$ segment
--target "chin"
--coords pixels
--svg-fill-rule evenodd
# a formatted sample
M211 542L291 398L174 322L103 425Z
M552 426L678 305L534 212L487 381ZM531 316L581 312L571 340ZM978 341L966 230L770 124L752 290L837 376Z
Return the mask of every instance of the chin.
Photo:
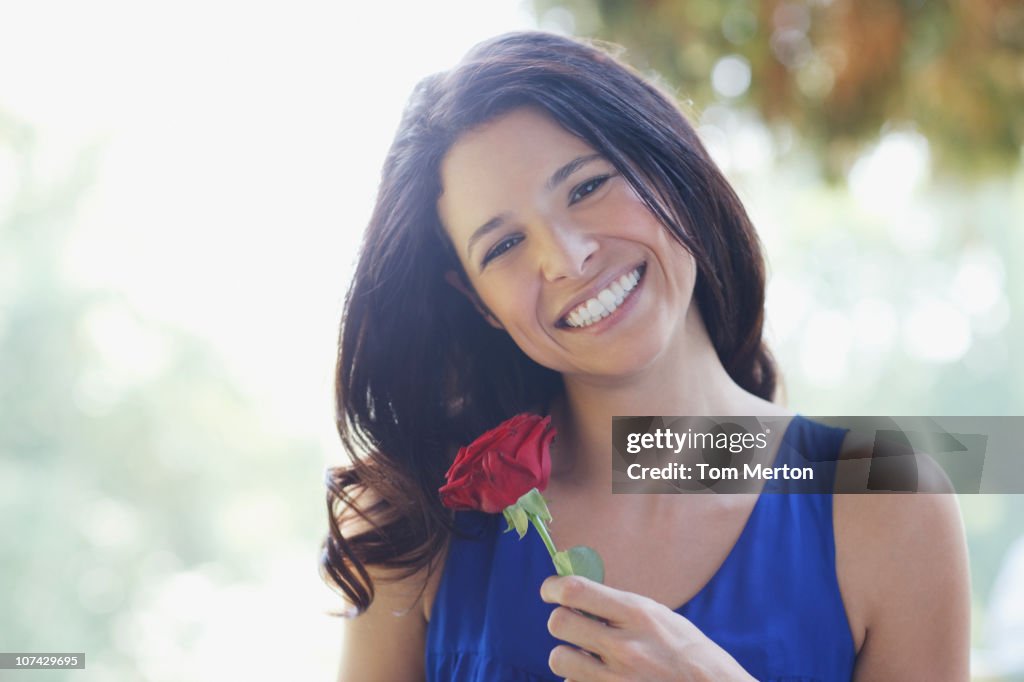
M654 335L645 335L639 342L630 344L623 348L609 349L591 362L577 364L571 368L567 368L559 371L568 376L614 379L627 379L650 370L658 365L658 360L666 356L667 344L660 343Z

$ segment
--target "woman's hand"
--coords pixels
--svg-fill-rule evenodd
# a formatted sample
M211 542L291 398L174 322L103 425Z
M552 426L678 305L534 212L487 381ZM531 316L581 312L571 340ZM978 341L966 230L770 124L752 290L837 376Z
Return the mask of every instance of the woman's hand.
M644 596L615 589L579 576L551 577L542 584L541 594L543 601L560 604L549 617L548 628L552 635L576 646L561 645L552 650L548 664L554 673L574 682L607 682L625 680L679 681L686 680L754 680L731 656L707 637L690 621L661 604ZM595 616L601 621L576 612L573 608Z

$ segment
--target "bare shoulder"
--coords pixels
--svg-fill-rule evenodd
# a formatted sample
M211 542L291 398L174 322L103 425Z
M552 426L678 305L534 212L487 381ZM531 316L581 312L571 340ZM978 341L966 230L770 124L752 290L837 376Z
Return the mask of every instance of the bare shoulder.
M892 494L837 494L834 499L837 574L858 651L856 680L887 679L967 680L968 672L970 609L966 543L957 499L944 473L930 457L920 456L917 461L921 489L948 491L944 493Z
M338 680L425 680L425 671L423 663L426 640L426 623L422 616L419 593L422 577L399 578L391 571L371 565L367 570L374 582L374 598L367 611L344 622L342 651Z
M424 622L428 622L436 593L443 573L447 549L447 542L428 566L411 575L407 575L402 571L376 566L366 567L376 590L381 596L396 602L392 605L408 610L415 609L422 615ZM343 535L350 538L372 528L370 523L350 506L342 510L339 522ZM360 486L352 491L352 500L361 509L366 510L372 508L381 498L368 487Z
M439 553L434 561L432 569L425 577L425 588L421 602L422 606L422 612L425 622L429 623L437 592L443 575L447 553L447 544Z
M947 475L930 455L916 451L908 442L894 436L879 439L873 430L849 430L844 438L837 463L835 491L839 493L854 493L891 491L929 493L953 493L954 489Z
M407 570L376 565L365 566L373 585L373 601L364 612L345 621L343 628L343 642L339 680L425 680L424 655L426 642L428 603L432 602L440 569L435 562L434 567L424 567L410 574ZM340 520L343 534L349 537L370 528L369 523L352 510L343 510ZM352 497L365 510L375 501L373 492L361 489Z

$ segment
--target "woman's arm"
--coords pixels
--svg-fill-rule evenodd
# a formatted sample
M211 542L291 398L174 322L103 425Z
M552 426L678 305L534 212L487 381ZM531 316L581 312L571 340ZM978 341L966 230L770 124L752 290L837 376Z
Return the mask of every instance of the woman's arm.
M369 682L403 680L414 682L425 679L425 647L429 604L436 589L443 561L435 560L435 569L431 573L425 568L412 575L403 578L400 571L373 565L366 567L373 582L374 598L366 612L344 622L342 655L338 678L340 682L365 681ZM352 537L369 529L369 524L348 508L339 521L343 535ZM364 487L354 492L353 499L362 509L369 509L378 498Z
M423 598L419 593L424 579L421 573L403 580L395 580L372 566L369 570L375 586L375 597L367 611L345 622L343 629L343 650L338 680L342 682L360 681L375 682L391 682L399 680L414 682L425 679L424 658L427 622L424 616Z
M969 680L970 593L966 541L955 494L913 494L883 494L837 495L835 510L838 573L856 639L862 641L855 670L854 680ZM934 480L945 476L930 458L924 458L922 474Z

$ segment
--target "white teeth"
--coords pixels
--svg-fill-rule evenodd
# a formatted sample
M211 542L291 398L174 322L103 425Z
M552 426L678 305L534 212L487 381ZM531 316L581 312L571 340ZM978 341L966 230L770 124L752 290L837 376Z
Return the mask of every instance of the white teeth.
M639 268L614 281L605 289L569 313L566 317L569 326L578 328L588 326L593 323L608 316L620 306L639 282L640 272Z

